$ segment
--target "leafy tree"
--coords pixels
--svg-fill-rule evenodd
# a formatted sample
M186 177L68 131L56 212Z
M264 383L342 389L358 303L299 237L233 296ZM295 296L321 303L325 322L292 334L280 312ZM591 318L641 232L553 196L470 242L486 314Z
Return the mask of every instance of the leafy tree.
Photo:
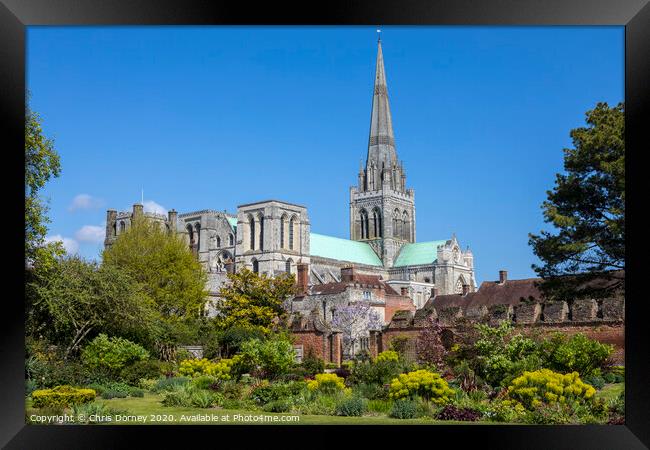
M59 176L61 170L60 159L54 148L53 141L44 136L39 115L30 109L26 103L25 118L25 257L26 265L35 265L39 260L43 264L51 264L53 256L61 255L64 251L60 243L45 244L44 240L47 233L47 224L49 220L46 214L49 209L39 195L40 191L51 178Z
M429 316L425 326L418 335L415 343L417 359L421 362L435 366L438 370L442 369L447 352L443 344L441 336L442 334L442 328L431 315Z
M34 279L29 285L27 325L28 332L35 336L47 336L50 341L65 346L64 359L77 349L87 337L99 332L107 332L134 336L143 333L146 326L151 320L151 314L147 304L142 302L137 288L129 276L111 266L99 266L94 262L88 262L77 256L68 256L54 260L52 266L44 267L36 266L33 272Z
M187 340L188 330L203 314L207 298L206 283L206 274L181 237L161 228L159 224L145 218L137 217L132 222L130 227L116 239L114 243L103 252L103 264L124 271L134 280L141 292L142 301L153 306L156 313L155 325L153 332L155 342L162 359L171 360L175 355L178 342Z
M266 378L273 379L287 373L295 364L295 352L291 341L288 335L284 334L277 334L263 340L259 339L254 339L243 343L239 354L241 367L249 370L260 378Z
M295 291L295 278L290 274L283 274L273 277L268 277L264 274L260 275L244 268L241 272L228 274L229 283L220 289L221 300L218 307L219 311L217 321L221 329L236 327L255 329L268 333L280 323L284 323L287 315L283 304Z
M570 134L575 148L564 149L564 168L567 174L557 174L554 190L547 192L547 199L542 205L545 220L559 230L556 235L544 230L538 235L530 234L529 244L544 264L532 266L538 274L547 281L540 286L548 296L568 299L586 295L595 296L608 296L615 290L624 289L624 278L614 271L625 268L625 166L624 115L623 102L612 108L605 103L598 103L595 108L586 113L587 126L573 129ZM604 278L610 282L599 285L588 282L596 278ZM561 275L572 275L568 277L556 278Z

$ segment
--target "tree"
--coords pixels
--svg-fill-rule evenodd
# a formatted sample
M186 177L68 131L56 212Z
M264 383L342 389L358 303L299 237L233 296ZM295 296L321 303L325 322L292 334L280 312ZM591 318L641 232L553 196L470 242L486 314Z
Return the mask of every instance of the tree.
M27 266L33 266L40 261L44 264L52 263L52 256L61 255L64 251L60 243L51 243L46 245L44 241L47 233L47 224L49 220L46 214L49 209L39 195L40 191L51 178L59 176L61 169L59 156L56 152L52 141L43 135L40 117L26 105L25 110L25 261Z
M173 358L178 341L187 339L188 324L196 322L204 313L207 296L206 285L207 277L203 269L181 237L162 228L156 222L137 216L126 231L120 234L114 243L103 252L103 264L123 271L131 277L140 289L142 301L151 305L155 309L157 317L154 338L162 359Z
M383 324L380 316L372 307L368 302L355 302L335 310L332 319L332 325L342 331L343 342L345 353L351 356L354 355L355 346L361 337L365 337L369 330L380 330Z
M442 341L442 328L432 316L428 316L425 326L418 335L415 343L417 359L421 362L435 366L440 370L443 366L447 352Z
M47 267L37 266L34 270L34 279L28 287L32 294L28 298L32 303L28 305L28 333L37 336L46 336L50 341L65 346L64 359L68 358L88 337L101 332L134 336L142 333L146 326L151 320L151 314L147 304L142 302L137 287L128 275L110 266L100 266L94 262L88 262L77 256L68 256L54 260L52 265Z
M218 307L219 312L217 318L219 328L226 329L233 327L238 327L252 329L257 329L265 333L272 331L276 324L285 322L286 312L282 304L295 292L295 280L292 274L285 273L272 277L268 277L264 274L260 275L247 269L244 269L237 273L228 273L229 282L220 289L221 300Z
M570 134L575 148L564 149L564 168L567 174L557 174L554 190L547 192L547 199L542 205L545 222L550 223L559 230L556 235L544 230L540 235L529 234L529 243L543 264L531 266L546 281L540 285L544 293L550 297L569 299L587 295L595 297L609 296L615 290L624 290L624 279L617 270L625 268L625 169L624 106L622 102L612 109L605 103L598 103L596 107L586 113L587 126L573 129ZM597 279L603 279L611 282L596 284L590 281Z

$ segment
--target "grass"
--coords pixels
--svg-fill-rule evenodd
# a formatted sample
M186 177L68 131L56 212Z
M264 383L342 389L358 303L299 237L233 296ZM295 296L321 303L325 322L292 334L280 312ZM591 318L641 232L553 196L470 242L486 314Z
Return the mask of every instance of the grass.
M625 387L625 383L615 383L613 384L606 384L601 390L597 392L596 396L603 399L607 401L615 399L624 391Z
M271 413L260 411L228 410L219 408L165 407L161 405L162 396L146 392L143 398L126 397L106 400L96 399L111 408L121 411L121 415L145 417L147 421L129 420L120 421L116 415L109 424L216 424L235 424L312 425L316 424L349 425L397 425L408 424L423 425L476 424L482 422L469 422L441 421L428 418L410 419L403 420L390 418L385 415L380 415L356 417L348 417L317 415L299 415L287 413ZM255 420L245 420L239 417L248 415L279 418L263 421ZM38 414L38 410L31 408L31 401L27 400L27 414ZM280 417L298 417L298 420L288 421ZM190 420L183 420L184 416Z

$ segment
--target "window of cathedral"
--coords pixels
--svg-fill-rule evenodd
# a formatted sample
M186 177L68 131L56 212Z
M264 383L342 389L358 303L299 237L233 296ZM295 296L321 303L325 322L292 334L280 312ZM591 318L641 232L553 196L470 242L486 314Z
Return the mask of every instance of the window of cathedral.
M280 248L286 248L285 233L286 216L284 213L281 217L280 222Z
M285 264L285 269L286 273L292 273L291 270L292 264L292 260L290 259L288 259Z
M363 294L363 298L366 300L371 300L371 292L369 291L364 291Z
M259 217L259 248L260 250L264 250L264 244L263 246L264 240L264 218L262 214L260 214Z
M289 248L290 250L294 250L294 241L295 241L294 237L295 227L296 217L294 216L290 219L289 224Z
M463 292L463 287L464 281L461 276L457 281L454 292L457 294L462 294Z
M259 264L257 260L255 259L253 259L252 264L252 271L255 273L259 273Z
M116 236L117 234L117 224L115 221L112 226L112 232L113 236Z
M125 231L126 227L126 225L124 221L121 221L120 224L120 233L123 233Z
M249 215L249 235L250 233L249 240L249 248L252 250L256 249L255 248L255 222L253 217Z
M216 236L216 244L217 248L220 248L221 246L221 241L220 236Z
M229 234L229 246L233 246L234 244L234 238L233 234Z

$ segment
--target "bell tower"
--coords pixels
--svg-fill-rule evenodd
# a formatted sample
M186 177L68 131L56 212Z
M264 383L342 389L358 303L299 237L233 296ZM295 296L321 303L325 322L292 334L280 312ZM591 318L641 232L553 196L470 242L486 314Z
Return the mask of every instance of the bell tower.
M350 238L354 240L368 242L382 260L385 267L391 267L396 256L403 244L415 242L415 215L414 190L406 188L406 175L402 162L397 159L381 42L379 39L378 46L367 156L365 167L360 167L357 187L350 187Z

